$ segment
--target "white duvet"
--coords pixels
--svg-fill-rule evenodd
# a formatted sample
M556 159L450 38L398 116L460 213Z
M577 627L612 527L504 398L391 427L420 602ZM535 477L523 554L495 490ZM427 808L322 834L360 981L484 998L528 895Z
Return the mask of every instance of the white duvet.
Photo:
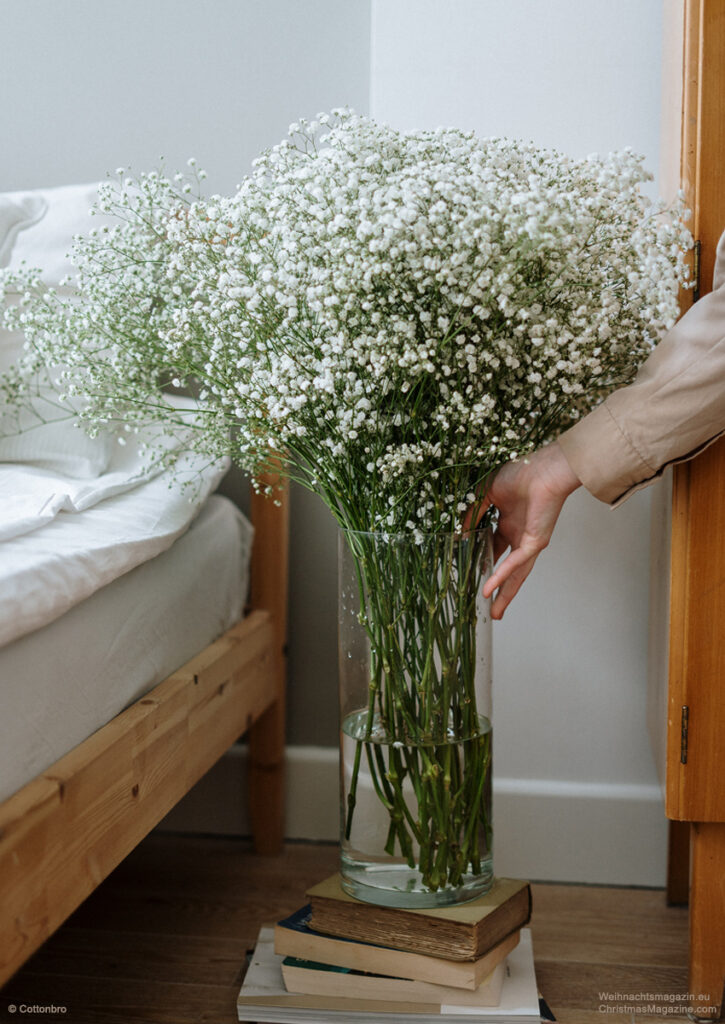
M122 446L115 442L108 466L101 475L91 479L67 477L56 471L8 463L0 463L0 647L50 622L106 584L168 548L189 526L206 497L217 485L228 464L203 465L198 457L182 454L174 474L157 469L140 451L137 443Z

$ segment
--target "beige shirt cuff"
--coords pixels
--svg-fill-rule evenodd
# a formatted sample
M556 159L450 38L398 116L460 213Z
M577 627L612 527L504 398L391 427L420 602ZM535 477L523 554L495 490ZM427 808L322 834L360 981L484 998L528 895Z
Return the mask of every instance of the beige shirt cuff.
M587 490L600 500L614 505L619 503L645 481L649 484L657 472L656 468L649 465L625 435L605 403L604 402L557 439L572 470Z

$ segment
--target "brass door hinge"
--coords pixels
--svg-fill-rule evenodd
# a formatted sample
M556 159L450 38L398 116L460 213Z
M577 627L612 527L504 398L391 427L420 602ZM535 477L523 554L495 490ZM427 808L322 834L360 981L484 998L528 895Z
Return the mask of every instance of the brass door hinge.
M688 752L688 737L689 715L689 706L683 705L681 709L681 742L680 763L684 765L687 764Z
M700 276L701 254L701 244L700 240L695 240L693 247L693 303L698 301L700 294Z

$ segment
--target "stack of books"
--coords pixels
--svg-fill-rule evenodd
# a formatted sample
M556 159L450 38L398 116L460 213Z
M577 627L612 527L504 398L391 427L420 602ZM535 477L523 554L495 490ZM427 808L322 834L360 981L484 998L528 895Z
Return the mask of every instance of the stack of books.
M470 1024L474 1018L493 1024L538 1024L541 1019L528 923L531 912L531 891L528 882L498 878L489 894L468 903L431 909L399 909L363 903L344 893L337 874L307 891L308 904L277 924L262 929L237 1002L239 1021L283 1024L334 1021L344 1024L434 1024Z

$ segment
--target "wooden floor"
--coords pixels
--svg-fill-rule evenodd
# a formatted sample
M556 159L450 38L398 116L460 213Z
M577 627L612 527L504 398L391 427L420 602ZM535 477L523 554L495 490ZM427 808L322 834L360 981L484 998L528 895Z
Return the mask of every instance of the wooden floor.
M305 888L337 869L337 848L329 845L290 844L279 858L255 857L244 840L152 835L128 858L69 921L0 992L0 1022L36 1019L41 1014L20 1014L20 1006L65 1007L65 1012L42 1012L43 1019L84 1024L127 1024L141 1022L231 1024L236 1020L235 1003L245 951L254 944L260 924L276 920L302 905ZM534 888L533 939L539 986L559 1021L568 1024L659 1022L672 1016L622 1013L623 1002L615 993L683 994L686 990L687 910L666 907L662 891L538 884Z

